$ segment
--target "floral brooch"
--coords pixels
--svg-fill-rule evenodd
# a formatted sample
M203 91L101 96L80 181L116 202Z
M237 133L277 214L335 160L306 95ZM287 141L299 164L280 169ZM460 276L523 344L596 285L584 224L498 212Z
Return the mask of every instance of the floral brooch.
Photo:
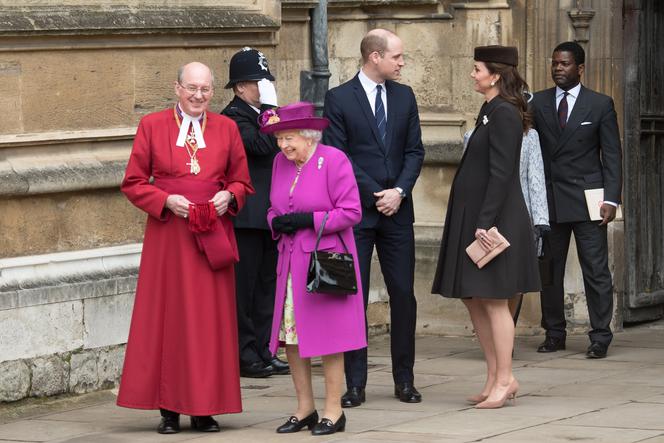
M261 114L259 117L259 123L261 127L268 126L280 122L280 118L274 109L269 109Z

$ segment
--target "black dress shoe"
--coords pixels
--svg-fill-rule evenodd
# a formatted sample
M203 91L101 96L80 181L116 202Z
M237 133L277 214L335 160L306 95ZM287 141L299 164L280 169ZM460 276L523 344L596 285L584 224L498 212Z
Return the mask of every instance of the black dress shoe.
M276 430L277 433L291 433L298 432L307 426L310 431L315 427L318 422L319 415L315 409L310 415L306 417L299 421L296 416L291 416L283 425L279 426Z
M278 358L276 356L266 363L267 366L272 366L273 370L272 369L272 374L277 375L286 375L290 373L290 368L287 362L285 362Z
M365 389L360 387L350 387L346 392L341 398L341 406L344 408L356 407L359 406L366 401Z
M217 421L210 416L191 416L190 419L191 424L191 428L200 432L220 432L220 427Z
M241 365L240 369L240 373L241 377L256 378L264 378L270 376L273 372L273 368L271 365L267 365L261 361L257 361L259 362L254 362L248 365Z
M175 434L180 432L179 414L173 413L165 416L162 416L161 421L156 431L161 434Z
M413 403L418 403L422 401L422 396L417 390L412 382L407 382L400 384L396 384L394 389L395 397L399 398L400 402Z
M345 430L346 420L345 415L343 411L340 417L335 424L329 418L324 418L317 424L315 426L311 433L315 436L332 434L338 432L344 432Z
M565 338L558 338L547 336L543 342L537 347L537 352L542 353L548 353L555 352L559 350L565 350Z
M592 342L587 350L586 354L587 358L595 358L593 359L605 358L607 354L608 346L602 343L598 342Z

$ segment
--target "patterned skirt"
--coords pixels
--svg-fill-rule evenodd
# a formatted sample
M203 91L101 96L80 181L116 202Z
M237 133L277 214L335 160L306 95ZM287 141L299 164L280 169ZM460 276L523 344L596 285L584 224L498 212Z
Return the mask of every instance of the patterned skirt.
M283 311L283 315L279 335L279 341L288 345L298 345L298 339L296 329L294 311L292 281L291 274L289 273L287 281L286 296Z

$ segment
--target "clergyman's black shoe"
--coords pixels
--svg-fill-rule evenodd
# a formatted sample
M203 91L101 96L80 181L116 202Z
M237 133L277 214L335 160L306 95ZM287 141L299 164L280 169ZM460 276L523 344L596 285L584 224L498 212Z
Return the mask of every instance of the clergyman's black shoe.
M277 375L286 375L290 373L290 368L287 362L283 361L277 357L275 357L265 363L268 366L272 366L272 374Z
M240 365L240 373L241 377L256 378L264 378L272 375L273 371L273 367L270 365L266 365L263 361L259 361L246 365Z
M190 420L191 424L191 428L200 432L220 432L220 427L217 421L210 416L191 416Z
M422 396L417 390L412 382L406 382L395 385L394 393L397 398L402 402L409 403L418 403L422 401Z
M180 432L179 414L167 410L164 414L162 410L162 416L160 424L158 425L157 432L161 434L175 434Z
M366 401L365 389L360 387L350 387L346 392L341 398L341 406L344 408L356 407L359 406Z
M547 336L543 342L537 347L537 352L542 353L548 353L555 352L559 350L565 350L565 338L558 338Z
M315 436L332 434L337 432L341 432L345 431L346 419L345 415L342 411L340 418L334 424L329 418L323 418L314 428L311 433Z
M605 358L608 350L608 346L602 343L593 341L587 350L586 354L587 358L599 359L600 358Z
M309 430L313 430L317 423L319 418L318 414L315 409L311 414L299 421L296 416L291 416L283 425L279 426L276 430L277 433L291 433L298 432L304 428L304 427L308 427Z

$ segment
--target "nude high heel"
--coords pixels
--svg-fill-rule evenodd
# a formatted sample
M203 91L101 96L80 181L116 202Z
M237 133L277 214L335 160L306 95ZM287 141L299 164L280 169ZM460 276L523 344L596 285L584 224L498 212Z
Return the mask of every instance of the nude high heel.
M477 395L470 396L466 398L466 401L470 404L475 405L484 401L488 398L488 395L480 394L475 394Z
M480 409L493 409L502 408L505 404L507 400L512 400L513 404L516 404L516 395L519 389L519 385L515 378L513 379L505 393L500 399L491 401L487 400L484 401L475 405L475 408Z

